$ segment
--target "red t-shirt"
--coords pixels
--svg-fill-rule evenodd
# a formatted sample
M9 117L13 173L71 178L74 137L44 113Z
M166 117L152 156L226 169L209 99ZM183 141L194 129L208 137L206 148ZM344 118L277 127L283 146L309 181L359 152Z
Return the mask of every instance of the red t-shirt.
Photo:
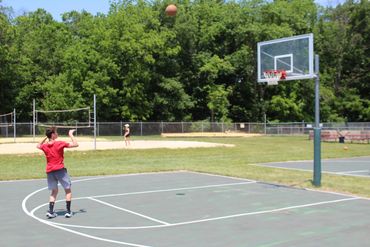
M64 149L65 147L69 147L69 143L62 141L55 141L51 143L41 144L40 149L45 153L47 162L46 169L46 173L47 173L64 168Z

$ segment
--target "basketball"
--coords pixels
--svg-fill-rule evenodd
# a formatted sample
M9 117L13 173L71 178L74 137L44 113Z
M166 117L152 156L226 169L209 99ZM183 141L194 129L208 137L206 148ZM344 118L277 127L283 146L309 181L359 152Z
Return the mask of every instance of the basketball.
M171 4L167 6L165 10L166 15L169 16L175 16L177 12L177 8L176 5L172 4Z

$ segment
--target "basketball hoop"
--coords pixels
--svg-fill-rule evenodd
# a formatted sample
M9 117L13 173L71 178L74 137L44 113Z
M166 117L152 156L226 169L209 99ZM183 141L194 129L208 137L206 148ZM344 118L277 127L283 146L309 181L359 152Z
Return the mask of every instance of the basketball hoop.
M278 81L286 78L286 71L284 70L268 70L263 72L265 78L267 82L267 85L278 85Z

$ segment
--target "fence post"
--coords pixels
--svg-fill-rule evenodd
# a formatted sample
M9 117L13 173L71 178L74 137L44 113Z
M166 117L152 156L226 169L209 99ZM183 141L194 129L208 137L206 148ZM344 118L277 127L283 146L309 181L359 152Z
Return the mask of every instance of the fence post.
M120 136L123 136L123 131L122 133L123 129L123 124L121 120L120 122Z

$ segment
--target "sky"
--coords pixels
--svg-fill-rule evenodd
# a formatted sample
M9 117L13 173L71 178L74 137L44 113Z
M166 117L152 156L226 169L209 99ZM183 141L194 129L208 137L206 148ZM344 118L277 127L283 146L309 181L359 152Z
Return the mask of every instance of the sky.
M55 20L61 21L61 14L74 10L80 11L85 10L90 13L94 15L100 12L100 13L107 14L109 10L110 0L4 0L0 1L2 6L8 7L12 7L14 12L15 16L21 15L25 12L29 12L34 11L39 8L43 8L52 15ZM315 0L315 2L323 6L335 6L340 3L342 3L346 0Z
M110 4L110 0L2 0L1 5L5 7L12 7L14 12L15 16L21 15L25 12L29 12L34 11L39 8L43 8L52 15L55 20L61 21L61 15L66 12L74 10L80 11L85 10L90 13L94 15L100 12L100 13L107 14L109 10Z

